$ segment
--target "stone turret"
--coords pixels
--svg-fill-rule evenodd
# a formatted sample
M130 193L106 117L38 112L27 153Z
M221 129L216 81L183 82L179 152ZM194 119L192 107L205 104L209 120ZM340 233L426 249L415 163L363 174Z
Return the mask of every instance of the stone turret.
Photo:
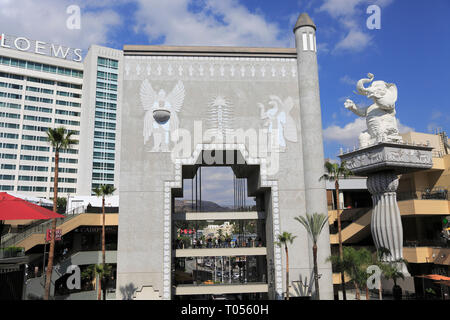
M325 182L319 180L324 172L324 158L319 83L318 74L316 38L316 26L310 17L306 13L302 13L299 17L293 30L295 35L297 55L299 98L300 106L300 117L302 137L302 145L304 169L305 192L306 212L310 214L317 213L327 214L326 190ZM320 299L333 299L333 292L332 279L328 278L332 275L331 268L331 264L326 262L327 257L330 256L329 231L328 228L324 228L318 241L318 247L322 248L319 253L318 258L318 273L323 275L320 279Z

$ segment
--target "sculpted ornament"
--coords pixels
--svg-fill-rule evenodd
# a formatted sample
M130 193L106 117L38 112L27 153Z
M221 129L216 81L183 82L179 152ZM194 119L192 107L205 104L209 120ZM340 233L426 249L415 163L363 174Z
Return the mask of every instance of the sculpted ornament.
M365 96L373 101L373 104L366 108L359 108L352 100L347 99L345 103L345 108L351 111L357 115L366 118L367 130L361 133L359 137L360 147L365 147L382 142L403 142L397 127L395 104L397 100L397 88L395 84L389 83L382 81L373 81L375 75L368 73L368 79L362 79L358 81L357 86L358 93ZM372 82L372 83L367 89L364 85Z
M290 96L283 101L280 97L273 95L269 96L270 100L268 104L272 107L265 111L265 106L261 103L257 103L260 110L260 119L265 121L263 126L267 128L269 136L277 141L268 140L272 142L272 146L279 146L281 152L286 149L286 140L292 142L296 142L298 141L296 124L290 113L294 105L294 101Z
M185 96L185 91L183 83L179 80L178 82L170 93L166 94L165 90L161 89L158 92L154 91L151 85L146 78L141 85L140 92L140 96L143 109L145 110L143 134L145 145L152 135L153 137L153 147L150 152L169 152L170 136L179 127L179 122L177 113L181 110Z

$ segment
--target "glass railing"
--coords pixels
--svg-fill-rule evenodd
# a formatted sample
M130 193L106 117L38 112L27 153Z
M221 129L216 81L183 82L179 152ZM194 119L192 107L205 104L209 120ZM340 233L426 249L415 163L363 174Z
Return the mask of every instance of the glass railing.
M265 247L266 245L265 241L259 237L240 237L242 238L236 237L238 238L216 239L218 238L210 239L195 239L179 238L174 241L174 249L194 249L227 248L250 248Z
M266 261L265 257L250 256L232 257L223 256L223 257L182 258L176 258L175 262L174 285L196 285L200 286L215 285L240 285L250 283L267 283L266 266Z
M260 207L255 205L243 206L221 206L214 203L205 203L201 206L199 203L195 204L195 202L192 204L186 204L182 205L176 204L173 213L177 214L181 213L200 212L240 212L261 211L265 211Z

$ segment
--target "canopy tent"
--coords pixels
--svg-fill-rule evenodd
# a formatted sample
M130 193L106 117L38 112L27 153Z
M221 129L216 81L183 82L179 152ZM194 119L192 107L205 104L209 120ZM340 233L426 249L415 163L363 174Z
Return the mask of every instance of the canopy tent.
M53 201L51 200L46 199L42 198L34 197L27 195L17 193L9 192L5 192L8 194L14 197L22 199L37 205L44 206L53 206Z
M5 192L0 192L0 220L22 220L35 219L39 220L42 219L63 218L64 216L56 213L52 211L19 198L13 196Z

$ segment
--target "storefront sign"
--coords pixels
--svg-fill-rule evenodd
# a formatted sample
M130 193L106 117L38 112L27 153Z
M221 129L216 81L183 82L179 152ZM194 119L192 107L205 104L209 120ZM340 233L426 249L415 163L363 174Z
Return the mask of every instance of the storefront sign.
M50 44L46 42L42 41L34 40L30 40L24 37L18 37L7 35L3 33L0 36L0 47L12 49L25 52L29 52L37 54L60 58L77 62L82 62L82 50L58 45Z
M60 241L62 237L62 230L60 229L55 229L56 233L55 231L55 241ZM52 231L51 229L47 229L46 236L46 242L51 241L51 231Z

